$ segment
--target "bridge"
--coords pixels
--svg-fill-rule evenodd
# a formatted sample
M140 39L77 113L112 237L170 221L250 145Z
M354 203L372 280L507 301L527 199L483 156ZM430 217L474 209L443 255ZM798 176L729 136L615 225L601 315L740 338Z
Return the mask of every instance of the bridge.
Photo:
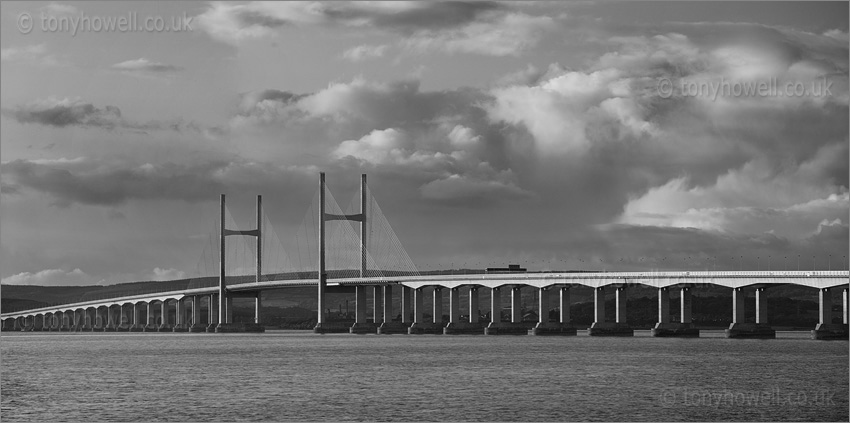
M732 307L731 323L725 336L736 338L772 338L776 336L768 320L766 290L776 286L795 285L817 289L819 294L819 322L812 332L813 339L848 339L848 271L673 271L627 272L468 272L462 274L422 274L415 268L367 190L366 175L362 175L358 212L343 211L332 198L328 202L325 175L320 173L317 210L308 212L318 216L318 232L316 266L313 272L263 273L264 231L261 195L257 199L257 228L247 230L227 229L225 196L221 195L218 231L219 275L217 284L203 283L163 292L133 293L1 314L3 330L78 331L82 330L109 331L263 332L261 291L307 286L316 288L318 303L316 333L439 334L487 334L575 335L577 330L570 318L570 287L582 286L592 288L594 293L594 322L588 330L590 336L632 336L634 331L625 317L629 287L642 286L658 289L658 319L651 336L696 337L699 333L692 320L692 293L704 285L730 288ZM256 238L255 254L256 271L252 278L227 276L226 240L230 236ZM355 295L355 322L350 326L328 321L327 293L353 291ZM521 289L537 289L537 323L522 322ZM233 323L233 298L254 299L254 323ZM481 289L489 291L490 322L480 321L479 305ZM750 291L755 294L755 323L745 322L745 301ZM842 292L842 323L834 323L832 293ZM606 321L605 298L611 291L615 301L614 320ZM670 293L678 293L679 305L678 322L671 321ZM502 321L502 293L510 297L510 320ZM336 269L328 265L329 243L338 259L341 250L348 260L337 260ZM448 321L443 322L443 290L448 291ZM399 299L401 320L392 320L394 299ZM326 225L334 221L344 221L333 234L328 235ZM431 297L431 319L425 319L424 298ZM557 319L549 319L553 303L559 311ZM460 296L462 289L467 295L467 304L461 304ZM385 238L377 248L374 241L381 233ZM367 310L367 298L372 295L373 310ZM360 269L351 270L352 257ZM359 234L353 233L353 222L357 222Z

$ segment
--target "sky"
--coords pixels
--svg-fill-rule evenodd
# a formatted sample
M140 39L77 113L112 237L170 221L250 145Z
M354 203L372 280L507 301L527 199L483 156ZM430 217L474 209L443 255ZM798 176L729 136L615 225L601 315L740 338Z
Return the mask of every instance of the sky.
M848 185L848 4L844 2L476 2L231 3L227 2L3 2L0 6L0 276L3 284L80 285L171 279L208 274L209 249L222 192L235 222L251 227L256 195L262 194L268 220L283 240L299 230L317 190L319 171L326 172L329 189L342 205L357 194L360 173L368 174L370 189L405 250L420 270L487 267L518 263L532 270L774 270L847 269L849 203ZM124 18L151 26L138 31L103 28L104 22Z

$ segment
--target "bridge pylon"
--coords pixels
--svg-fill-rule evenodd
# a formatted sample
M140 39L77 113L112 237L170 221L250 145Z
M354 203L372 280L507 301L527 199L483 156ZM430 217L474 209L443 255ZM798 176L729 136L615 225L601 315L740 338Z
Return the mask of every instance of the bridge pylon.
M367 263L367 249L366 245L367 223L366 211L367 203L367 188L366 184L367 178L366 174L361 174L361 206L360 213L352 214L331 214L325 212L325 195L326 191L325 172L320 172L319 243L318 298L317 324L314 328L314 333L338 332L340 328L330 328L327 321L325 312L326 308L326 303L325 299L327 283L325 233L325 226L327 221L341 220L360 221L360 276L365 278ZM356 286L357 293L356 298L361 298L360 291L366 287Z
M256 273L255 280L259 284L262 273L262 195L257 195L257 228L252 230L233 230L225 228L225 194L220 194L220 265L218 313L218 324L215 328L215 332L241 332L245 331L260 332L265 331L259 322L260 290L256 290L255 313L255 324L234 324L232 320L233 308L232 300L234 296L227 291L226 276L226 236L251 236L256 237Z

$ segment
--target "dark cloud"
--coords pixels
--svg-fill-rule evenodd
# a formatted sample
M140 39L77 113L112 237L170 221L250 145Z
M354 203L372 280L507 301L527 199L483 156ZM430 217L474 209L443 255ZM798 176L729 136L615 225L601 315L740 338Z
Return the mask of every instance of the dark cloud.
M407 35L420 30L435 30L458 27L479 19L482 14L491 11L504 9L504 6L496 2L480 1L473 2L453 1L438 2L413 3L408 7L395 7L391 4L381 7L362 5L354 3L339 3L331 4L323 13L331 20L349 24L353 23L393 30Z
M89 103L73 102L65 100L48 101L42 103L13 109L4 109L3 113L21 123L33 123L56 127L75 126L91 126L111 129L119 125L122 119L120 109L113 106L107 106L103 108L98 108Z
M290 185L294 181L304 181L315 172L308 168L281 167L272 165L247 162L214 161L191 165L173 163L134 165L102 164L86 159L73 160L33 161L19 160L3 163L0 170L5 185L12 187L19 193L27 189L49 195L53 200L53 204L62 207L78 204L105 206L121 205L131 200L178 200L190 202L209 201L221 193L238 192L258 186Z
M117 130L121 129L144 133L148 131L157 131L161 130L198 132L212 137L224 134L224 129L219 127L208 127L192 122L184 122L180 119L169 121L155 121L139 122L124 118L120 110L117 106L107 105L101 108L89 103L77 100L50 98L46 100L39 100L26 105L2 109L2 115L24 124L35 124L62 128L67 127L76 127L97 128L109 130Z

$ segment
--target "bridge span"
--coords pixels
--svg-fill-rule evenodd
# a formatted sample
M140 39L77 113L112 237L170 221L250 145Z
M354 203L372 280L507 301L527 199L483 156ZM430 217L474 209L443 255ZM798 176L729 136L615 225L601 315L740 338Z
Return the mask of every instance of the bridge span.
M765 289L788 284L818 289L819 295L819 323L813 332L814 337L840 337L846 334L848 319L848 271L670 271L664 272L541 272L339 278L325 280L330 291L337 287L355 287L355 324L351 327L341 327L328 324L316 332L384 333L475 333L576 334L569 313L571 287L582 286L594 288L594 322L589 330L591 335L629 336L633 333L626 319L626 296L629 287L640 285L658 289L658 322L653 330L653 336L698 336L698 330L693 327L690 308L692 291L703 286L719 286L731 289L732 323L727 331L730 337L772 337L774 333L768 322ZM218 322L219 285L86 301L0 315L4 330L215 331L219 324L200 324L205 301L207 322ZM255 326L249 325L246 330L261 329L261 291L319 285L317 278L305 279L283 279L227 285L224 320L232 320L232 298L249 297L255 300ZM538 321L533 328L522 322L520 312L520 292L524 287L538 290ZM441 289L449 289L448 322L425 321L423 303L426 294L432 297L432 316L443 316ZM478 322L479 291L482 287L490 292L491 312L491 322ZM744 322L744 302L748 292L755 292L756 324ZM832 291L842 292L842 324L832 324ZM677 290L680 300L679 322L670 322L669 294ZM614 292L616 317L613 322L605 321L605 294ZM501 322L501 292L510 295L511 321ZM468 304L463 307L468 318L461 320L460 289L468 292ZM561 312L557 322L549 322L549 311L554 304ZM376 308L367 311L366 295L371 291ZM397 291L402 310L392 311L393 299ZM401 321L393 322L390 316L401 313ZM170 310L174 310L174 320L169 320Z
M634 333L626 318L628 288L639 284L658 289L658 318L652 336L699 336L692 322L692 293L702 286L719 286L731 289L732 323L725 333L730 337L773 338L775 334L768 321L766 290L776 286L790 284L817 289L819 293L819 323L811 332L815 339L848 338L848 271L674 271L640 272L526 272L423 275L416 271L406 273L379 271L367 247L368 223L375 221L377 204L367 200L366 175L361 175L360 212L346 214L338 210L325 211L325 174L319 173L318 266L310 278L296 279L271 276L263 273L262 196L257 197L257 229L233 230L225 228L225 195L220 198L219 276L217 285L93 300L4 314L0 315L3 330L53 330L263 332L261 291L298 286L316 286L318 299L316 333L499 334L574 335L577 331L570 317L570 287L583 286L594 289L594 321L588 331L591 336L630 336ZM334 221L359 222L357 277L342 277L327 268L325 225ZM256 272L253 283L226 277L225 242L228 236L256 237ZM327 292L346 287L355 293L355 321L351 327L328 321ZM521 291L524 287L538 290L538 322L530 326L521 320ZM253 297L255 305L254 322L233 323L233 302L234 297ZM479 292L481 288L490 290L490 322L479 321ZM745 300L749 292L755 293L755 323L745 322ZM836 323L832 314L833 291L842 292L842 317ZM671 322L670 295L675 290L679 297L679 322ZM614 292L615 319L606 321L605 302L607 292ZM510 296L510 320L502 322L502 292ZM468 290L467 319L461 319L460 290ZM424 299L429 293L432 297L431 320L425 321ZM448 321L443 321L443 288L449 291ZM401 319L394 322L393 299L396 292L399 297ZM553 297L557 297L558 321L549 321ZM370 293L373 298L372 318L367 320L367 297ZM395 238L393 248L409 260ZM206 302L207 324L202 324L203 302ZM174 319L170 319L171 306L174 310Z

